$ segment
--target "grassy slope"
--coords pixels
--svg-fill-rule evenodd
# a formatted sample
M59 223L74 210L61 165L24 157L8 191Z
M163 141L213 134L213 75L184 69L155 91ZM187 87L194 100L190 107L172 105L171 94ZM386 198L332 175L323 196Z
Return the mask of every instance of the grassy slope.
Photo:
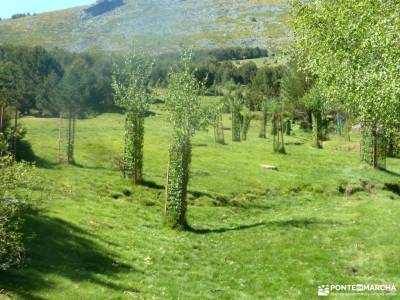
M338 193L338 186L342 181L356 182L360 179L376 183L399 183L399 175L359 168L357 152L341 151L343 142L338 137L325 144L326 150L314 150L308 143L309 135L298 132L287 140L288 156L271 154L271 141L256 138L258 124L254 121L248 141L221 146L213 144L212 131L198 133L194 139L193 174L190 186L189 220L197 232L174 232L163 228L161 222L164 176L166 168L169 130L162 112L146 121L145 164L146 187L134 187L121 178L111 162L122 151L123 116L112 114L101 115L97 118L78 122L76 152L77 166L62 166L55 164L57 144L57 120L25 118L23 123L29 128L27 139L32 143L35 153L41 158L38 171L43 180L43 190L35 193L42 198L38 204L42 209L39 214L30 216L26 226L27 232L34 233L28 243L27 267L0 275L0 286L12 295L29 299L295 299L311 299L316 296L317 285L324 284L378 283L385 282L400 284L399 267L400 236L398 222L400 215L400 196L388 191L362 192L346 197ZM400 160L390 160L388 164L392 173L400 174ZM259 164L271 164L279 167L279 171L263 171ZM227 115L225 125L230 127Z

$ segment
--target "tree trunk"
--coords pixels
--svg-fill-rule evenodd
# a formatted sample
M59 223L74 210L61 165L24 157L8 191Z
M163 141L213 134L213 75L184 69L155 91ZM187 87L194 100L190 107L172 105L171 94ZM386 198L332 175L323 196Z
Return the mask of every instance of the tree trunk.
M283 119L281 114L276 112L272 118L272 128L271 133L273 136L273 149L275 153L280 153L285 154L286 152L284 144L284 132Z
M17 152L17 136L18 118L18 109L19 108L15 107L14 120L13 141L13 150L12 155L13 153L13 159L16 160Z
M72 127L72 138L71 142L72 148L71 146L72 153L71 158L72 156L72 162L76 161L74 159L75 142L76 130L76 116L77 115L73 114Z
M214 127L213 125L214 131L214 139L215 143L218 143L218 120L214 120Z
M63 161L63 156L66 155L62 151L66 149L62 149L63 141L63 115L64 114L60 113L59 118L59 129L58 146L58 159L59 163L62 163Z
M372 146L371 152L372 150L372 160L371 165L375 170L378 166L378 161L377 144L377 131L376 126L373 126L372 131L371 129Z
M374 168L385 168L386 166L387 147L383 129L379 128L377 124L364 124L363 127L361 143L361 160L370 166Z
M279 148L279 153L285 154L286 152L284 142L284 130L283 119L282 114L279 114L279 131L281 136Z
M344 135L343 134L343 119L342 115L338 112L336 115L336 133L340 136Z
M2 104L0 107L0 132L3 132L4 130L4 120L5 116L3 115L5 115L4 111L4 107Z
M264 139L268 136L266 134L267 130L267 126L268 118L267 110L263 108L262 115L260 123L260 130L259 137Z
M67 157L68 163L73 164L74 162L74 146L75 126L75 117L72 111L69 112L68 127L68 142Z
M225 144L224 134L224 130L222 113L220 112L219 111L214 121L214 132L215 142L221 144Z
M144 133L144 118L138 114L128 112L126 116L125 125L125 140L124 163L124 177L131 179L134 184L140 184L143 179L143 155Z
M225 144L224 128L223 119L222 111L219 116L219 127L218 125L219 130L219 134L220 138L219 142L222 144Z
M233 108L232 106L232 141L239 142L240 142L241 138L241 122L240 109L234 106Z
M250 111L246 111L244 114L243 120L242 131L242 138L243 140L247 140L247 137L248 131L250 127L252 116L251 112Z
M144 133L144 119L140 116L136 116L135 121L135 141L134 146L135 144L134 155L135 159L134 160L134 174L135 174L133 179L135 184L139 184L142 182L143 164L143 155Z
M189 179L191 156L191 145L190 138L186 137L180 137L179 135L175 135L169 150L169 162L167 174L166 193L164 216L164 220L166 225L172 228L185 229L188 227L186 216L187 206L187 191Z
M351 118L349 113L346 113L345 118L344 130L345 140L349 142L351 141L351 139L350 135L352 127L352 123Z
M313 111L312 114L312 121L313 141L313 147L320 149L322 148L321 139L321 113L318 111Z
M292 127L291 121L289 118L286 122L285 131L287 136L290 136L291 135Z

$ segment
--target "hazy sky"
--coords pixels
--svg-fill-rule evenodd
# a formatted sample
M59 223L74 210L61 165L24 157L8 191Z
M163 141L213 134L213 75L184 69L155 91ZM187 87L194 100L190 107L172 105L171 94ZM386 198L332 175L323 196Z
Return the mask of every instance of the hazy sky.
M67 8L81 5L90 4L95 2L95 0L0 0L0 18L9 18L12 14L19 13L38 13L55 10Z

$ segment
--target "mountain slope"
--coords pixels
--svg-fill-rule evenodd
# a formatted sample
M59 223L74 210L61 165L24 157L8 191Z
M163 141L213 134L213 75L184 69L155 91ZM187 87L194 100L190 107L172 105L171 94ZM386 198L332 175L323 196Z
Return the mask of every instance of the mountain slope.
M278 48L288 41L288 32L285 22L287 18L287 5L285 0L132 0L102 0L90 7L84 6L12 20L6 20L0 21L0 43L12 43L17 44L40 45L47 47L60 47L73 51L81 51L92 48L115 51L123 50L130 46L134 40L148 48L163 51L174 49L183 44L188 46L193 45L204 48L223 46L252 46L265 47L273 49Z

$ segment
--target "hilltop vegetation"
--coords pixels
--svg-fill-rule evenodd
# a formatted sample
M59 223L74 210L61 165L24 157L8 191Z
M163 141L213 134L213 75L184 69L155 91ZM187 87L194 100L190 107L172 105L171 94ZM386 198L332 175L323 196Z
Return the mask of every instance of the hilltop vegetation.
M111 11L115 9L120 6L124 5L125 4L123 0L97 0L96 3L84 10L86 14L93 16L97 16Z
M42 14L32 17L26 17L16 20L6 20L0 21L0 43L10 43L22 45L45 46L46 48L59 47L74 51L81 51L89 49L97 49L113 51L119 51L128 49L134 40L144 47L154 52L164 52L178 49L182 44L202 48L210 48L231 46L254 47L265 47L269 49L276 49L286 44L288 40L288 31L285 24L287 17L287 5L285 0L241 0L237 1L223 0L190 0L186 1L168 0L126 0L122 6L118 1L118 6L108 2L100 3L92 7L78 7L60 11Z

